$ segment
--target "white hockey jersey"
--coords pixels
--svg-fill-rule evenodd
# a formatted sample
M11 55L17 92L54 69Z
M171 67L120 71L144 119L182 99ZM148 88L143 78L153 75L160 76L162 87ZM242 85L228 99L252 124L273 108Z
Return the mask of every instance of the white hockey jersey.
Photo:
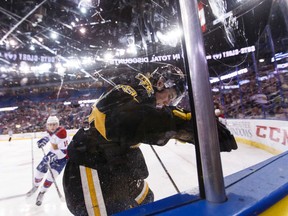
M66 129L63 127L59 127L54 131L56 132L52 133L48 132L49 136L49 140L51 144L57 145L57 148L59 149L54 149L52 145L50 151L56 154L58 159L61 159L67 157L67 149L69 142L70 141L68 136L67 133Z

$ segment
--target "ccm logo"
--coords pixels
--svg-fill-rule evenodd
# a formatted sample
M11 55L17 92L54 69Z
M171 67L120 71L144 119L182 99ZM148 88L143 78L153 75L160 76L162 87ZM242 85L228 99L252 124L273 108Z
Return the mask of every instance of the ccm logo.
M277 142L281 142L281 144L286 145L288 144L288 134L287 130L278 128L277 127L273 127L261 126L257 125L256 128L256 136L263 138L268 138L273 141Z

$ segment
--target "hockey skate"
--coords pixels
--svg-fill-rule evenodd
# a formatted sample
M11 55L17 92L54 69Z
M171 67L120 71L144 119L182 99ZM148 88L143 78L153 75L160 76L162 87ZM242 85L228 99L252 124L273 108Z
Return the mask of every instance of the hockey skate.
M26 193L26 197L30 197L31 196L37 191L38 187L37 186L33 186L33 187L30 191Z
M39 193L36 200L36 205L39 206L42 204L43 197L45 193L46 192L39 192Z

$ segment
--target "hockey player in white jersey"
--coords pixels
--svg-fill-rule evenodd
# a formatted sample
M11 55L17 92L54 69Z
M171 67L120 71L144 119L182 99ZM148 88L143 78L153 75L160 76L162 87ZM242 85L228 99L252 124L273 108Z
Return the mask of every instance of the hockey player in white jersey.
M50 150L47 154L43 156L42 160L36 168L34 179L34 185L32 189L26 194L28 198L29 197L36 192L40 185L45 174L47 173L47 176L43 184L40 188L40 190L36 200L36 205L40 206L42 203L43 197L45 193L55 180L56 178L61 172L65 166L68 158L67 153L67 146L69 142L66 129L59 126L59 119L55 116L49 116L46 123L47 132L47 136L44 137L37 141L38 148L43 148L49 141L51 145Z

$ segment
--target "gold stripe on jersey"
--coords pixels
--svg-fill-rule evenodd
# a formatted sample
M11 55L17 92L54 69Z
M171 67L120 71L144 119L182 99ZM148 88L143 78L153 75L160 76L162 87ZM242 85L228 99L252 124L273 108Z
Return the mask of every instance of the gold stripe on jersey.
M131 149L140 148L138 147L142 144L140 143L130 146Z
M136 202L140 205L146 197L149 191L148 183L145 181L144 182L144 186L141 192L135 199Z
M92 174L91 169L86 167L86 172L88 185L90 194L91 202L93 207L94 213L95 216L99 216L101 215L100 212L98 203L96 195L96 193L92 177Z
M102 192L97 170L96 170L82 166L80 166L80 172L82 187L85 203L86 209L88 213L89 216L105 216L107 215L104 200L102 194Z

